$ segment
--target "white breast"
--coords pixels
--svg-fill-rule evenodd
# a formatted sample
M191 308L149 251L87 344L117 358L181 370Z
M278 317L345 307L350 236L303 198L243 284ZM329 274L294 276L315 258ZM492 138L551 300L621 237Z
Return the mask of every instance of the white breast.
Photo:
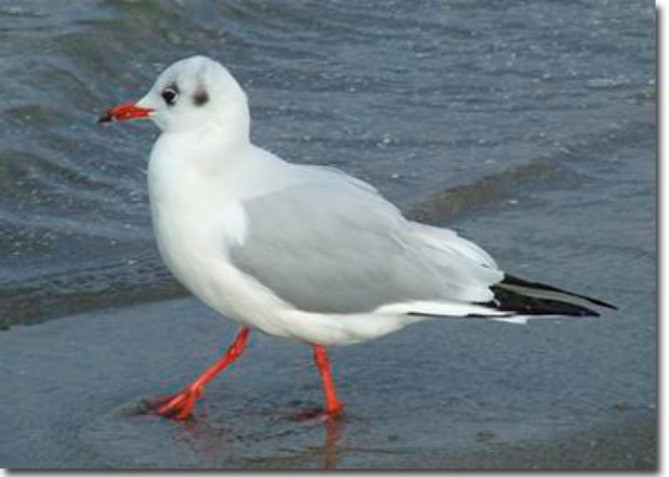
M256 281L237 270L229 261L227 252L230 246L244 243L250 226L237 193L240 178L234 173L234 169L222 167L204 174L202 167L194 167L187 157L175 154L161 155L160 140L151 157L148 176L153 225L159 249L166 264L178 280L196 296L220 313L239 322L259 328L268 333L280 336L288 336L284 325L276 315L289 306Z

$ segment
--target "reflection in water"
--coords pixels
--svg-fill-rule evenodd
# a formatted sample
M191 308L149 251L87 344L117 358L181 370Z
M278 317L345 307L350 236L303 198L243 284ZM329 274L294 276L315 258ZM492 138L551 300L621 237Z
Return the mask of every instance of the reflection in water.
M327 417L319 410L306 412L288 417L273 417L263 413L241 416L239 421L220 425L209 420L206 414L174 425L181 426L178 433L180 440L188 446L191 452L202 459L201 465L205 468L255 468L272 469L305 468L338 469L340 465L340 459L344 449L340 444L343 431L347 424L344 419L333 420Z
M338 451L343 449L337 447L341 434L345 426L345 418L332 419L323 408L315 408L302 411L292 416L292 420L297 422L314 421L322 421L325 432L325 441L323 447L312 447L312 452L321 452L323 456L323 469L337 469L339 465L339 460Z
M337 469L339 466L339 458L337 445L341 436L345 423L343 419L334 420L332 419L326 419L324 423L326 434L325 444L323 450L323 468L329 470Z

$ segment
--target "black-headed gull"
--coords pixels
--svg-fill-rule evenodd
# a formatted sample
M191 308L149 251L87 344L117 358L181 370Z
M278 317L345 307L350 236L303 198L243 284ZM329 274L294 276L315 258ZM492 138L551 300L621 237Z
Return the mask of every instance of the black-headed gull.
M199 55L176 62L165 70L142 100L110 109L99 121L103 122L147 118L155 122L162 131L152 150L147 171L153 224L162 258L179 281L211 308L242 325L241 331L225 355L211 368L181 391L156 402L159 414L185 420L209 381L243 352L251 329L310 343L322 378L326 401L325 416L336 417L341 411L324 346L353 344L373 339L427 319L454 318L483 318L515 322L542 315L593 316L592 304L613 308L605 302L505 274L484 250L450 230L412 222L368 184L333 168L289 163L250 142L250 115L245 92L225 67L211 59Z

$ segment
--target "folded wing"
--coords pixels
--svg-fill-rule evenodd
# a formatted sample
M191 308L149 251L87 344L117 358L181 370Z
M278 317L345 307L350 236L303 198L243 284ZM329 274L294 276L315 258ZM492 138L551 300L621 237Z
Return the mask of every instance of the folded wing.
M229 253L234 264L293 306L304 311L323 313L352 313L369 312L388 305L408 303L430 303L430 310L438 310L440 303L449 304L488 303L495 297L489 287L503 279L503 274L484 251L452 232L406 221L395 207L378 195L372 187L344 175L320 168L313 168L307 181L243 201L242 205L247 217L248 232L245 242L232 248Z

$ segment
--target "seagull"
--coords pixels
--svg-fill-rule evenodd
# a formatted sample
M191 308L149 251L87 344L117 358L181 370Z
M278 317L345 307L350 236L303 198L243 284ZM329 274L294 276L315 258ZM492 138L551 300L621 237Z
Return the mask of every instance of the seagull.
M188 290L216 312L241 324L240 331L224 355L202 374L178 392L150 403L158 415L178 420L188 419L210 380L239 357L245 350L251 330L310 344L321 379L326 403L321 415L326 419L338 419L344 407L337 395L326 347L356 344L383 336L425 320L478 319L523 323L529 318L548 316L599 316L594 306L616 308L603 301L504 273L485 250L451 230L408 220L371 185L334 168L290 163L250 142L250 114L246 93L224 65L203 55L179 60L163 71L145 97L110 109L97 121L104 122L150 119L163 131L153 146L148 165L148 183L152 222L159 250L167 267Z

